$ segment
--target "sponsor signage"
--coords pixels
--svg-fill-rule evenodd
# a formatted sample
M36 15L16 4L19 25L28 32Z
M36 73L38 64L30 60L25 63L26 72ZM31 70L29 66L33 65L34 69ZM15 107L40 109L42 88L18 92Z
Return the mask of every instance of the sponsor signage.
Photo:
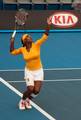
M47 24L47 18L49 17L52 23L51 28L52 29L81 29L81 14L79 12L72 10L64 11L56 10L58 11L54 10L42 10L36 11L32 10L34 11L28 11L29 15L29 16L24 27L21 29L36 30L41 30L46 28ZM7 29L5 30L9 29L10 30L14 28L15 23L14 18L16 11L0 11L0 30L4 30Z
M57 27L62 28L67 28L75 26L78 22L78 17L74 14L70 12L57 12L55 13L51 16L48 18L52 21L50 22Z

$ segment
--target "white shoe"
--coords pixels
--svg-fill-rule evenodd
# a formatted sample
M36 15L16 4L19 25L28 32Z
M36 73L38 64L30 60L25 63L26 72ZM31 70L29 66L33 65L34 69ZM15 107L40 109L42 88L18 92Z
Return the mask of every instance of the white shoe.
M31 109L32 107L30 103L30 99L28 97L25 101L25 106L27 109Z
M19 109L21 110L25 110L25 100L23 100L21 99L19 103Z

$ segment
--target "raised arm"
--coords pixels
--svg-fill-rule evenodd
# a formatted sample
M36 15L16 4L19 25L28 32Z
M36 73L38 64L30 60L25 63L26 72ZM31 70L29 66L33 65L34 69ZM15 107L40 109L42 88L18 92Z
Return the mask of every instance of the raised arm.
M11 37L10 42L10 52L14 51L14 38Z
M51 22L51 17L47 18L47 26L45 30L45 34L48 35L49 35L49 33L50 27L52 23Z
M50 25L47 25L47 26L44 33L45 34L48 36L49 35Z
M11 53L14 49L14 41L16 33L16 31L15 29L10 39L10 51Z
M47 22L47 28L46 26L45 31L42 37L36 41L36 44L40 45L46 41L48 37L51 24L51 22L48 17Z
M15 30L11 37L10 42L10 53L14 55L21 54L22 52L21 48L15 49L14 47L14 43L16 31Z

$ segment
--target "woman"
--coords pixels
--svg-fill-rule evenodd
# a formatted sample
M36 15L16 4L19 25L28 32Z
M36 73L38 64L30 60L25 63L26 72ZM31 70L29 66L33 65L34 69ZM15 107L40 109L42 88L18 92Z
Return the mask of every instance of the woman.
M14 48L14 37L11 38L10 45L10 52L12 55L16 55L21 54L23 55L23 59L24 59L26 63L25 68L25 77L27 88L28 89L24 92L22 97L19 103L19 109L22 110L27 109L25 108L29 109L33 108L32 107L30 103L30 99L34 98L35 97L39 94L42 84L44 76L42 62L41 64L40 53L40 48L43 43L47 40L50 26L51 23L48 19L47 21L48 25L45 32L41 38L35 42L34 43L30 35L26 34L23 35L21 39L22 44L23 46L17 49Z

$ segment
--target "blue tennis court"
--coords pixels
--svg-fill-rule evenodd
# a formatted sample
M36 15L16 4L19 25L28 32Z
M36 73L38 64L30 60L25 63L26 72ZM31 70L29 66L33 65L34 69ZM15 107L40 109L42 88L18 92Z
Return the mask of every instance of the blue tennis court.
M24 120L28 119L33 120L34 119L38 119L39 118L41 120L48 120L45 116L40 113L42 112L38 112L33 106L33 109L30 111L23 111L23 112L18 110L18 107L16 103L19 99L19 96L17 95L8 88L2 84L0 84L0 88L2 92L3 91L1 94L1 98L2 97L0 101L1 110L0 108L1 113L1 117L0 118L3 120L7 119L10 120L10 119L14 120L15 118L15 120L20 119L20 120L24 119ZM1 78L0 80L2 80Z
M1 53L0 70L0 85L1 93L0 91L1 98L0 103L1 119L5 120L7 118L8 120L12 119L35 120L55 120L53 119L60 120L81 120L81 93L80 95L81 87L81 57L80 53L81 49L81 31L71 31L67 30L69 31L62 31L54 32L50 33L49 37L46 43L42 46L41 51L41 56L44 67L45 75L45 79L43 87L40 94L37 98L33 100L33 108L32 110L20 111L17 106L19 100L21 96L23 91L25 88L24 73L23 68L24 70L24 63L21 55L17 56L14 56L10 55L9 50L9 41L11 33L6 32L2 32L0 33L1 39L0 49ZM23 33L17 33L15 41L15 46L17 47L21 46L20 39ZM34 40L39 39L37 38L41 37L42 33L30 33L32 32L28 33L33 37ZM16 92L14 90L15 88ZM13 87L8 87L11 86Z

